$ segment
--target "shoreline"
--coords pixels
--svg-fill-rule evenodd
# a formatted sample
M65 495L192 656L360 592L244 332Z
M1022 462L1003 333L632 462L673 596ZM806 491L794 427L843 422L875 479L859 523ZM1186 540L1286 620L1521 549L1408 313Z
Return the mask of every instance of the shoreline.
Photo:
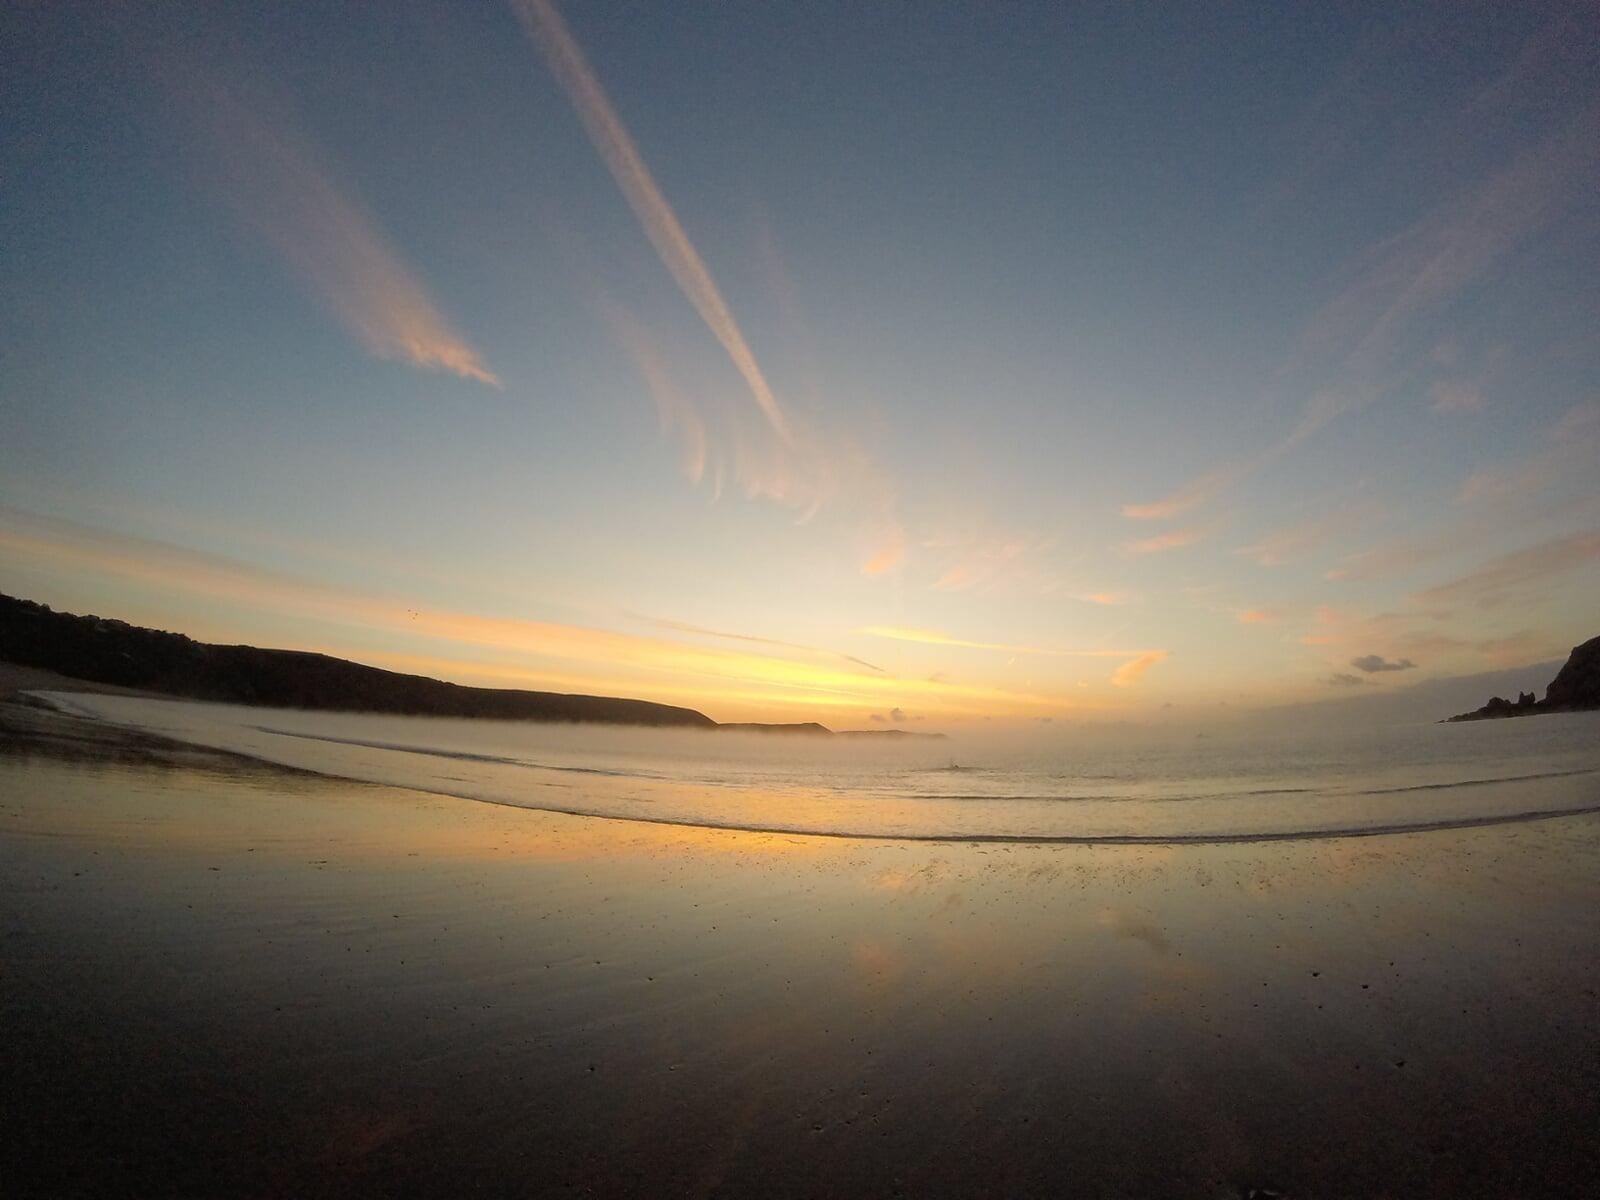
M12 702L0 702L0 896L10 913L0 1005L14 1047L0 1083L31 1101L11 1115L0 1171L17 1196L145 1194L744 1196L1050 1194L1342 1197L1373 1194L1469 1197L1576 1191L1600 1172L1600 1042L1591 963L1600 960L1600 816L1418 833L1244 842L1083 844L840 838L569 815L297 770Z
M1168 846L1245 845L1400 836L1532 823L1600 814L1600 804L1413 822L1321 829L1232 833L1067 835L986 833L915 833L885 834L789 827L775 824L741 824L601 812L550 805L523 805L441 789L413 786L406 789L470 803L591 820L734 833L928 845L1063 846ZM14 753L43 753L68 761L105 761L170 766L232 768L322 779L343 785L367 787L395 786L355 777L281 764L265 758L184 742L30 701L19 686L0 702L0 745ZM1478 782L1477 786L1521 781L1525 776ZM180 699L132 692L153 699ZM130 694L125 688L108 694Z
M13 1112L0 1170L15 1194L812 1195L1169 1194L1239 1199L1267 1187L1298 1197L1374 1194L1485 1196L1572 1189L1600 1171L1600 1039L1590 965L1600 957L1600 818L1380 838L1223 845L1002 845L851 841L568 817L231 762L149 764L0 755L0 891L11 914L0 1003L15 1050L0 1074L30 1104Z

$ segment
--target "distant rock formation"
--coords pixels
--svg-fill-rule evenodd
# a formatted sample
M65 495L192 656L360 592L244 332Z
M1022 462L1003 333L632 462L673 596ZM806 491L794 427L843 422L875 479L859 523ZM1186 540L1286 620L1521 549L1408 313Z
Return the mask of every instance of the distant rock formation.
M1458 722L1559 712L1568 712L1600 709L1600 637L1596 637L1574 648L1568 660L1546 689L1545 699L1540 703L1533 693L1520 693L1515 703L1501 697L1494 697L1480 709L1448 718L1448 722Z

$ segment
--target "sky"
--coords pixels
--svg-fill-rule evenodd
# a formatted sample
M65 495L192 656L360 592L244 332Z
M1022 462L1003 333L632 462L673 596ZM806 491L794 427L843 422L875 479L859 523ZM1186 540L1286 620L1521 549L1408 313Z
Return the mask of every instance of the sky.
M1180 710L1297 705L1560 658L1600 629L1600 17L1593 4L900 5L397 0L387 4L21 4L0 13L6 115L0 133L0 591L213 640L305 648L467 683L635 696L694 706L721 720L819 720L842 727L1148 718Z

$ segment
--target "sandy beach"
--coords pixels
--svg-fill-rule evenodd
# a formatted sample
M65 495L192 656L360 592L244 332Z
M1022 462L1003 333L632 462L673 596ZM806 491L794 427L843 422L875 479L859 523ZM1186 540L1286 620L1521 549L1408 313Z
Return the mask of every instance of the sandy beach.
M1227 846L936 846L670 828L534 812L282 771L124 735L8 704L0 746L0 892L4 897L6 1195L904 1195L1497 1196L1577 1189L1600 1173L1600 1032L1593 963L1600 960L1600 820L1593 816L1429 834Z

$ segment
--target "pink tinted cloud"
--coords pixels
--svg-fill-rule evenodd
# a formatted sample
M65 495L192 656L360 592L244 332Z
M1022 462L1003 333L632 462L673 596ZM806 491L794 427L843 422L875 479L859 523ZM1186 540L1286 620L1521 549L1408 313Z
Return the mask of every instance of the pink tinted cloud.
M1446 606L1465 603L1483 607L1493 607L1547 586L1556 579L1600 560L1600 529L1592 529L1542 542L1536 545L1491 559L1474 571L1416 593L1413 599L1422 606Z
M1200 527L1184 528L1126 543L1123 548L1126 553L1140 555L1164 552L1189 546L1203 539L1210 532L1208 528Z
M497 388L502 383L437 308L372 217L352 195L338 185L307 142L284 128L275 128L250 107L220 88L203 88L195 100L196 117L209 134L219 192L244 222L272 245L322 303L373 355L425 369L441 370Z
M1139 682L1150 669L1171 656L1169 651L1151 651L1140 655L1117 668L1110 677L1110 681L1114 686L1125 688L1133 686Z

